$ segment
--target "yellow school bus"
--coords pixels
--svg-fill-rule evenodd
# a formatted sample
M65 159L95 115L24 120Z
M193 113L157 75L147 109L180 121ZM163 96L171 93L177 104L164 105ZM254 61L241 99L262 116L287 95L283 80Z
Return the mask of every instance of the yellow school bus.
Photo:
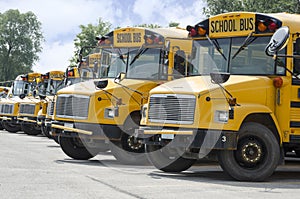
M285 152L293 151L300 155L300 146L298 141L300 137L299 97L300 83L298 75L300 70L300 62L291 56L278 56L274 58L265 54L265 49L275 31L283 26L289 27L288 40L286 47L282 48L279 53L290 55L300 52L299 43L300 15L284 13L269 14L245 12L233 12L214 16L192 26L187 26L188 34L193 40L193 52L190 60L194 69L192 76L166 83L151 90L148 103L143 109L142 127L135 132L144 139L148 156L154 166L163 171L170 172L179 172L188 169L196 160L213 154L217 155L219 163L225 172L235 179L243 181L262 181L271 175L279 163L283 162Z
M187 33L185 30L177 28L163 28L153 29L128 27L115 30L103 36L98 38L101 50L100 67L98 71L98 75L101 79L79 83L79 84L60 90L57 95L54 114L54 120L51 125L53 134L59 134L59 142L62 149L67 155L75 159L88 159L94 157L98 152L107 150L109 146L114 156L120 161L124 163L143 163L147 160L144 154L144 145L138 140L133 139L133 133L140 120L140 111L142 106L147 100L149 90L167 81L184 76L189 72L185 70L186 61L184 56L189 56L191 49L191 39L188 43Z
M81 62L78 68L80 72L80 76L83 81L91 79L95 79L99 78L99 72L100 66L99 68L101 57L101 53L96 51L100 51L100 49L95 47L93 50L97 52L93 52L84 58Z
M29 96L23 99L19 106L18 120L21 125L21 129L28 135L37 135L42 133L41 126L38 120L38 116L42 118L47 107L47 104L51 97L47 97L53 95L59 87L62 87L64 78L64 71L51 71L45 74L40 74L40 80L36 86L37 94L34 96Z
M19 106L25 96L35 96L36 94L36 87L39 80L40 82L40 73L27 73L29 74L20 75L16 78L12 85L7 97L0 101L0 119L2 119L2 124L5 129L9 132L16 132L21 130L20 124L18 123L17 118L19 111Z
M37 124L40 125L42 134L43 134L48 137L48 138L53 139L57 142L59 141L58 140L50 134L51 128L51 124L53 113L55 100L54 102L54 96L56 95L57 91L67 86L75 84L81 81L80 73L78 69L78 67L67 67L66 71L65 72L61 71L51 71L47 73L42 75L43 82L40 88L40 95L41 99L42 107L38 114L37 120Z

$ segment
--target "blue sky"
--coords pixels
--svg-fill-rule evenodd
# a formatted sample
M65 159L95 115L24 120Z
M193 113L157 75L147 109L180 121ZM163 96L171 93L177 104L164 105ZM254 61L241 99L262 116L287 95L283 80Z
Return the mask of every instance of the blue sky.
M69 60L72 56L74 51L74 46L73 41L78 33L80 32L79 25L86 25L90 23L97 24L98 19L101 17L103 21L112 23L112 28L117 27L125 27L140 24L157 24L164 27L168 26L169 22L179 22L181 27L185 27L190 24L195 24L205 18L202 13L204 4L202 0L70 0L43 0L0 0L0 12L2 13L9 9L18 9L21 13L32 11L38 18L42 25L42 30L46 41L43 44L43 52L39 55L40 59L33 67L33 71L44 73L52 69L63 70L68 66Z

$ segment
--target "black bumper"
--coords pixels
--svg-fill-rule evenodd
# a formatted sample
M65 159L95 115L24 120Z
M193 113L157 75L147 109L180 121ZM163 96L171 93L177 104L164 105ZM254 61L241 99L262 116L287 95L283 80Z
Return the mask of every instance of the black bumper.
M192 131L191 135L176 134L177 132L181 132L174 129L169 129L163 128L162 130L153 128L142 127L135 132L136 136L143 139L144 144L150 145L154 145L165 146L169 144L173 147L195 148L212 149L218 149L235 150L237 147L238 134L234 131L211 130L201 129L179 129L181 130ZM171 134L175 138L164 138L163 134L164 130L170 130L174 131L174 134L168 132L169 136ZM153 134L144 134L145 130L150 130L154 131L157 130L157 133Z
M73 124L73 128L79 129L87 131L90 131L94 134L88 136L100 139L104 139L117 140L121 139L122 130L117 126L115 125L108 125L89 123L83 123L75 122L71 124ZM51 124L51 129L52 135L57 136L60 134L63 136L74 137L74 136L78 136L78 133L70 131L60 129L56 128L53 128L52 125L53 124L64 126L65 122L59 121L52 121ZM69 123L70 125L70 122L66 122Z

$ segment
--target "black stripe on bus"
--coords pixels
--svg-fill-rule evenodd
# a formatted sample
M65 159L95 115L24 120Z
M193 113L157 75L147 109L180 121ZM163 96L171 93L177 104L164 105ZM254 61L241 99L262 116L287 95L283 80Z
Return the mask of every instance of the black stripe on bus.
M294 102L292 101L290 105L291 108L300 108L300 102Z
M300 122L291 121L290 123L290 127L299 128L300 128Z
M290 135L290 142L293 143L300 143L300 135Z
M300 79L293 78L292 81L292 85L300 85Z

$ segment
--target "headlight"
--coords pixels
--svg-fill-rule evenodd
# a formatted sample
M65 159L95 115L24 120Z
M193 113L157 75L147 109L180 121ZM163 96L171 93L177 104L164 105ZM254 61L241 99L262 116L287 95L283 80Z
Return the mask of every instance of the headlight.
M114 110L112 109L105 109L105 118L114 118Z
M120 116L119 115L119 108L117 107L113 108L106 108L105 111L105 116L104 114L105 118L113 119L112 118Z
M215 122L223 123L227 123L228 121L229 115L228 111L224 111L218 110L215 112L215 114L214 118Z
M142 118L146 118L147 106L147 104L143 105L143 106L141 110L141 112Z

